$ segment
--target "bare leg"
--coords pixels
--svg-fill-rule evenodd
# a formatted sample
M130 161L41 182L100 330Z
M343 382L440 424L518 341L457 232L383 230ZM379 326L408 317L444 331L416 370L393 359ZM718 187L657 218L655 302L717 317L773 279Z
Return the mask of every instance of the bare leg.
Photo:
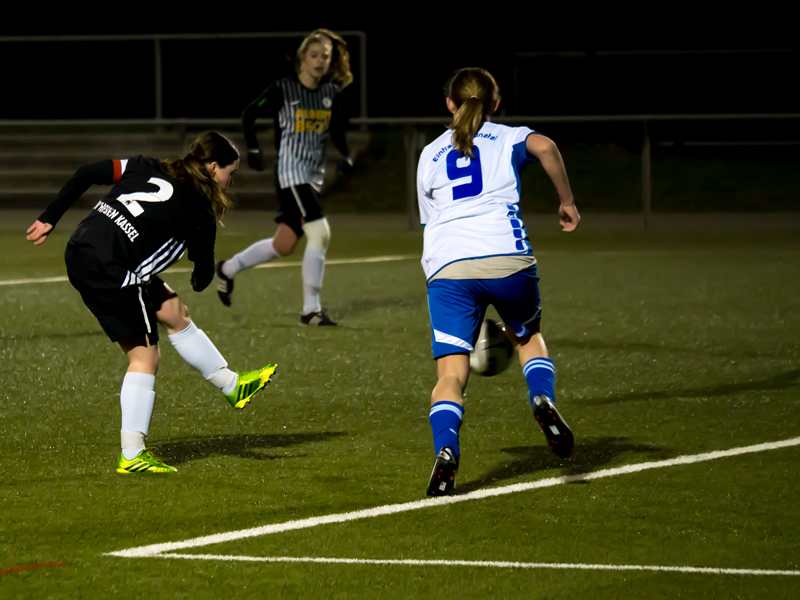
M273 246L276 252L282 257L291 255L294 251L299 240L298 236L289 226L284 223L280 223L273 238Z
M469 376L469 356L465 354L456 354L443 357L437 360L438 382L432 393L431 400L432 405L438 402L447 401L463 406L463 393L466 388Z

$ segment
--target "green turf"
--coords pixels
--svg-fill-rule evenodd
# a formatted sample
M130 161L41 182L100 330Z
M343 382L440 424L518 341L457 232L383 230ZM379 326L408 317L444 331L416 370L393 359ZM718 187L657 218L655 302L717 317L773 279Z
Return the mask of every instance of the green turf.
M232 310L223 309L212 289L192 294L186 272L164 275L235 370L279 363L276 380L243 411L236 411L164 342L149 446L179 471L171 476L127 477L114 473L119 428L119 389L126 364L67 282L0 286L0 428L0 570L61 561L65 565L0 575L0 597L220 598L237 596L335 598L467 597L704 598L788 598L800 596L800 578L670 573L561 571L449 567L248 563L107 557L106 552L306 518L423 499L433 455L427 412L434 375L423 273L417 258L388 263L328 266L322 300L341 328L309 329L298 326L302 281L298 267L253 270L238 277ZM589 227L572 236L536 229L533 243L539 257L546 340L557 369L558 404L576 434L576 455L567 462L551 456L530 413L526 386L517 366L492 379L472 378L467 394L459 488L464 492L800 436L800 243L795 231L670 232L594 231ZM796 447L573 484L186 550L195 554L386 559L434 559L800 570L800 520L795 505L800 449ZM422 233L406 231L404 217L333 218L332 258L420 254ZM9 214L0 227L0 280L64 275L63 249L74 215L42 247L32 248L19 233L36 214ZM234 216L218 238L218 255L226 256L273 230L269 215Z

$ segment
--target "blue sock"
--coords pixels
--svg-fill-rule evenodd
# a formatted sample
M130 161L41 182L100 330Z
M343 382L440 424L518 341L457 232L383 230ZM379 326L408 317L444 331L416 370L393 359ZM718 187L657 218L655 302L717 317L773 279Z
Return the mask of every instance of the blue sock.
M555 390L554 386L555 372L553 361L547 358L534 358L527 362L523 368L523 372L529 387L531 404L533 405L534 396L541 395L547 396L553 402L555 402Z
M446 401L442 401L434 404L431 408L429 417L434 439L435 451L437 455L443 447L448 446L452 448L457 456L460 456L459 439L458 434L463 418L463 406L454 402Z

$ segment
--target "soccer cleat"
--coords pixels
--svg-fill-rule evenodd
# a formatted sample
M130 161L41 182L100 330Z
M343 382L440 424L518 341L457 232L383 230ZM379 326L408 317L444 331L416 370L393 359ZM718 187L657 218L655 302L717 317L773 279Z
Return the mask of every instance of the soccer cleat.
M451 447L444 447L437 455L433 468L427 492L428 496L454 495L455 491L455 479L458 469L459 460L455 453Z
M553 453L563 459L569 458L573 452L574 442L574 438L570 429L557 410L555 406L549 398L543 395L538 395L534 397L534 416L544 432Z
M277 367L277 364L269 364L262 369L238 374L237 385L234 391L230 394L224 395L233 408L243 409L250 402L251 398L269 382Z
M132 460L126 460L121 452L118 461L116 471L123 474L132 473L166 473L177 472L176 468L165 464L152 455L149 450L144 449Z
M217 293L224 306L231 307L231 297L234 287L234 283L233 279L228 277L223 273L222 268L225 261L216 262L215 269L216 275L218 279L217 288Z
M313 312L306 315L301 315L301 323L305 325L318 326L335 326L338 324L332 321L322 310L317 312Z

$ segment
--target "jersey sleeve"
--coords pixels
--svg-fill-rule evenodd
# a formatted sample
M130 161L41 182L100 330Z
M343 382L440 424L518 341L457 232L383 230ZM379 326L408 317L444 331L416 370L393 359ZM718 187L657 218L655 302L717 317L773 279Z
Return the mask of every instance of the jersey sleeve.
M186 242L189 260L194 263L191 279L193 289L198 292L204 290L214 279L214 254L216 231L216 221L209 205L200 210L189 226L186 238ZM197 202L208 202L204 199L198 198Z
M510 135L510 142L512 149L512 161L518 169L522 168L525 164L538 161L536 157L528 153L526 147L526 143L527 139L530 135L539 133L527 127L518 127L512 129Z
M417 176L417 192L421 226L425 226L428 222L433 213L433 198L431 189L427 181L427 170L426 166L428 161L427 152L423 151L418 165Z
M105 160L84 165L77 169L75 173L59 192L56 197L39 217L38 220L43 223L47 223L55 226L62 216L74 203L84 193L93 185L111 185L117 183L124 172L127 161L113 160Z
M247 147L249 149L258 149L258 144L255 129L255 122L257 118L275 118L283 105L284 99L283 90L277 82L271 85L242 111L242 124Z

